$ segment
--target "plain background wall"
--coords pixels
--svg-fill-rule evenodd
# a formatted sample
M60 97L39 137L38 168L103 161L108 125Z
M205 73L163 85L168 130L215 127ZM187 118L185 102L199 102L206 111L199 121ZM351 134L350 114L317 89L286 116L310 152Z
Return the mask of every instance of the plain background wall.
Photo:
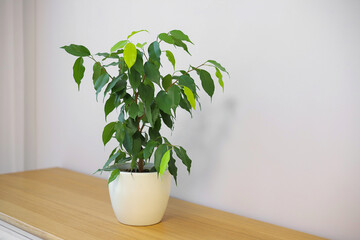
M25 86L24 77L25 73L24 64L24 56L25 58L23 40L26 34L22 31L23 27L24 17L22 13L23 7L22 1L18 1L0 0L0 52L4 55L0 63L0 152L0 173L18 171L24 169L24 140L25 142L24 133L26 131L25 122Z
M231 74L231 79L225 78L225 94L217 85L213 103L202 93L202 110L195 113L192 120L187 113L179 113L174 132L168 134L171 142L184 146L193 160L192 174L188 176L184 167L179 166L178 186L172 188L172 196L253 218L333 239L360 239L360 209L360 100L359 96L360 60L360 1L354 1L121 1L54 1L37 0L36 5L36 84L37 154L39 167L60 166L89 174L101 167L112 148L102 146L101 135L105 123L102 102L96 102L91 79L91 61L87 61L87 70L79 93L72 77L72 64L76 60L58 47L72 43L85 45L94 53L108 50L116 42L124 38L133 30L148 29L152 34L140 34L136 39L154 39L155 34L179 28L189 35L195 45L190 47L193 57L189 58L179 50L179 55L176 59L180 67L189 61L194 65L208 59L215 59L222 63Z

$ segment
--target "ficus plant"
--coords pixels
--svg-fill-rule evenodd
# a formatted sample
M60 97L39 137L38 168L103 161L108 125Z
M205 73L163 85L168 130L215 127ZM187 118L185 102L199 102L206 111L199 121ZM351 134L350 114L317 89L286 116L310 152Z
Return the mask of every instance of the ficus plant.
M68 53L77 57L73 67L73 76L80 91L80 84L84 76L85 69L84 64L84 59L94 60L92 77L97 99L102 89L104 96L104 106L105 118L116 109L118 114L117 121L109 122L105 127L102 134L102 139L105 146L113 138L117 140L119 144L112 151L107 161L99 171L112 171L109 179L109 183L119 175L121 166L125 163L130 163L129 171L134 172L155 171L162 176L167 168L177 182L176 155L187 168L189 174L192 161L183 147L173 144L165 137L161 135L160 130L164 124L173 131L177 110L181 108L188 112L192 115L192 111L196 109L196 102L200 107L199 94L200 88L194 79L199 78L203 90L212 98L215 88L213 77L206 69L211 68L220 85L224 91L223 72L227 73L226 69L214 60L208 60L195 67L191 65L187 70L177 69L174 54L167 47L181 48L190 54L187 44L193 44L189 37L180 30L173 30L167 33L160 33L155 40L146 47L147 43L134 43L130 39L133 35L147 30L133 31L126 39L118 42L107 52L92 54L85 46L72 44L61 47ZM165 55L173 71L169 73L164 72L162 55ZM153 159L154 166L149 170L143 167ZM116 72L114 77L110 72Z

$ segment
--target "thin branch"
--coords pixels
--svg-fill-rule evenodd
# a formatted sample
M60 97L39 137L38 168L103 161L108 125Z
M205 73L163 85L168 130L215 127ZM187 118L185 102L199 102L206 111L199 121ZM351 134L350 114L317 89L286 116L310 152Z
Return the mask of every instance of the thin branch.
M169 92L168 91L174 84L178 82L178 80L175 81L169 85L169 86L165 91L165 92Z
M89 56L88 57L96 62L99 62L91 55Z
M193 67L191 70L189 65L189 70L185 73L188 73L194 70L196 70L200 68L202 66L206 64L206 62L203 63L197 67ZM172 83L170 85L165 91L166 92L176 83L179 81L177 80ZM179 72L177 71L176 70L173 74L172 77L175 73L175 72Z
M114 77L113 77L109 74L104 66L102 66L100 62L95 59L91 54L89 57L88 55L88 57L97 63L99 63L102 69L104 69L104 70L113 81Z
M206 62L202 63L204 64L199 65L199 66L194 68L193 66L193 68L188 70L186 73L188 73L194 70L196 70L200 68L202 66L206 64Z
M143 53L147 61L148 61L148 58L143 48L142 49Z
M134 95L135 99L135 103L137 104L138 96L138 92L135 92L135 97Z
M145 125L145 122L143 122L142 127L140 129L140 133L141 133Z
M145 116L145 112L143 115L139 117L139 121L140 120Z

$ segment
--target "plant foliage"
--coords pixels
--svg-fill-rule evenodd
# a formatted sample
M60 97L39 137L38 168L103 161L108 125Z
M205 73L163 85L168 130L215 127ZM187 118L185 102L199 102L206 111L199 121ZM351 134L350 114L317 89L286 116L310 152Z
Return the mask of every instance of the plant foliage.
M77 57L73 69L73 76L79 89L85 72L84 57L94 61L92 76L96 97L103 91L105 104L104 106L105 118L116 109L119 109L117 121L108 123L103 130L102 139L105 146L112 139L116 139L119 144L112 152L103 167L97 171L111 171L109 182L113 181L120 173L119 167L125 163L130 163L131 171L144 172L144 165L150 162L153 155L154 169L161 176L167 168L177 182L177 171L175 155L186 167L189 173L192 161L183 147L171 144L159 131L164 125L173 130L177 109L183 109L191 114L196 108L196 101L199 105L199 93L200 89L196 82L200 81L202 89L212 98L215 88L213 77L206 69L210 67L214 70L213 74L217 79L223 91L224 85L222 72L229 74L221 64L213 60L208 60L196 67L190 66L187 70L177 69L174 53L167 48L172 46L181 48L190 54L187 44L193 44L189 37L180 30L173 30L167 33L160 33L155 41L151 42L145 50L146 43L134 43L129 40L132 35L148 30L132 31L126 40L121 40L114 45L109 52L98 53L94 55L84 46L72 44L61 47L68 53ZM162 72L162 56L165 57L174 70L171 74ZM109 73L111 68L116 69L117 75L113 76Z

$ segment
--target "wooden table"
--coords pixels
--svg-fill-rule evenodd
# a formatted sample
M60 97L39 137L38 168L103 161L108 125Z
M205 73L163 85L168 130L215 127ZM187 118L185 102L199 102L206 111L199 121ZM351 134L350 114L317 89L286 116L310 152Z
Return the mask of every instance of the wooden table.
M83 240L100 239L168 239L252 239L256 240L277 239L291 240L296 239L324 239L315 236L266 223L173 198L170 198L167 210L162 222L153 226L143 227L134 227L121 224L117 221L113 213L105 180L61 168L47 169L0 175L0 219L28 232L45 239L79 239Z

